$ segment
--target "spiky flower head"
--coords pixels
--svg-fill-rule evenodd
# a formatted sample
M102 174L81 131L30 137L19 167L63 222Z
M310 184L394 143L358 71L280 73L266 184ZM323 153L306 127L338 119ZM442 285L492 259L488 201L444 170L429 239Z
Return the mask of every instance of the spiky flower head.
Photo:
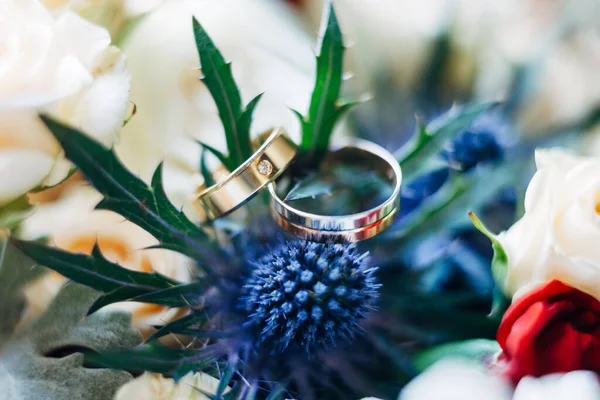
M503 127L498 127L489 123L480 123L464 131L448 144L442 155L448 162L452 168L461 171L469 171L479 164L484 162L497 161L502 159L504 152L503 148L496 138L496 133Z
M240 299L242 308L248 313L247 325L256 328L262 347L267 346L274 352L280 352L288 348L304 348L308 352L352 339L360 329L360 323L373 307L379 295L380 286L373 275L378 268L369 266L368 253L361 253L355 245L321 244L298 241L281 243L253 264L254 269L244 285L244 296Z

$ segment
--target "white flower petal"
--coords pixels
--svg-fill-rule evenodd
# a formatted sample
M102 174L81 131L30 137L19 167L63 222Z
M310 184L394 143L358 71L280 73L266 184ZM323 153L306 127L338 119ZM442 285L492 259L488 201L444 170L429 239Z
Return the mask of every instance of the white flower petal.
M510 400L512 395L511 385L506 381L485 371L483 367L467 360L452 358L447 358L439 361L412 380L400 393L398 400L506 400Z
M6 204L31 190L42 183L42 182L50 172L54 163L54 159L41 151L35 150L29 150L11 149L9 150L0 150L0 205Z
M525 215L507 231L500 234L498 238L506 251L509 263L505 285L506 292L510 295L521 295L531 288L553 279L557 279L568 285L600 298L600 248L597 244L600 240L600 158L579 157L564 151L554 149L536 151L536 161L538 170L532 179L527 190L525 202Z
M159 374L145 373L139 377L121 387L115 396L115 400L127 400L131 399L142 400L209 400L210 398L202 393L215 393L220 382L215 378L205 373L200 372L198 373L189 373L177 382L170 378L166 378Z
M181 157L179 152L183 151L187 160L188 149L173 151L168 145L182 137L199 139L224 150L223 130L214 103L205 86L197 80L201 75L191 24L192 16L196 16L228 60L232 62L232 70L241 91L244 105L261 92L266 92L257 108L252 128L254 134L277 125L285 127L292 135L299 136L299 123L288 107L304 112L307 108L313 83L314 65L313 46L290 11L283 5L268 1L226 0L219 1L195 0L168 3L145 17L128 39L124 47L132 77L131 101L138 106L137 113L123 130L117 152L126 165L145 179L149 179L156 165L165 158L177 163ZM199 149L195 149L194 166L199 165Z
M512 400L600 400L600 381L595 373L588 371L575 371L565 374L554 374L548 375L538 378L530 377L526 377L521 380L517 386Z

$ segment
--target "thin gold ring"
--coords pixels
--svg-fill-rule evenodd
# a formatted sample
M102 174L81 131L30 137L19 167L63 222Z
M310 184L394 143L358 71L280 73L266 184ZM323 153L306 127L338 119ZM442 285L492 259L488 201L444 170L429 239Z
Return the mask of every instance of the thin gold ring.
M280 176L292 162L297 152L297 147L282 128L276 128L260 135L256 138L255 143L262 143L251 157L231 173L225 170L226 176L216 184L201 191L194 203L203 221L211 221L229 214L242 206L252 199L256 194Z

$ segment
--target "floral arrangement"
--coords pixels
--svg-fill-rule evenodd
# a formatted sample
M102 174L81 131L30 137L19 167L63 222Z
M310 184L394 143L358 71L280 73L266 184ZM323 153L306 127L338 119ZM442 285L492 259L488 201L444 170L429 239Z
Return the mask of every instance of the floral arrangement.
M598 233L600 160L555 147L597 125L597 108L534 139L517 132L516 112L525 106L527 65L519 67L505 102L479 102L462 92L455 95L464 105L448 105L455 100L443 87L448 59L448 36L440 35L418 90L400 95L407 101L401 108L382 87L375 112L363 100L347 102L344 87L345 38L333 4L325 3L316 58L304 55L302 34L282 43L270 36L268 49L249 49L261 57L224 56L229 31L211 22L211 16L228 16L232 9L215 3L175 1L143 17L139 3L71 1L10 0L0 4L0 308L0 399L361 399L600 399L599 331L600 295L594 241ZM231 214L213 219L201 196L225 185L221 175L243 170L256 154L256 132L280 126L296 126L298 144L294 162L276 183L287 191L282 202L335 217L357 213L394 195L387 180L353 157L334 167L327 163L339 136L355 135L384 146L402 172L399 209L393 209L389 226L362 242L305 240L276 221L267 190L243 200ZM157 81L149 61L136 58L136 40L169 19L178 25L149 43L164 52L195 54L192 61L155 54L163 80ZM246 12L283 31L290 28L274 10L285 6L232 0ZM276 63L271 73L260 72L269 58L263 53L287 51L299 66L312 62L315 76ZM402 131L386 135L374 113L383 113L382 101L394 107L394 117L402 119ZM264 74L273 82L275 96L244 83ZM307 101L286 111L277 97L288 92ZM256 169L267 177L278 165L262 162ZM151 92L170 93L181 89L168 99L157 99ZM240 23L249 38L257 33L233 18L230 24ZM241 75L235 66L238 61L248 67ZM532 159L537 169L529 182ZM190 98L202 109L189 109ZM412 136L404 131L414 123ZM418 111L416 120L406 116Z

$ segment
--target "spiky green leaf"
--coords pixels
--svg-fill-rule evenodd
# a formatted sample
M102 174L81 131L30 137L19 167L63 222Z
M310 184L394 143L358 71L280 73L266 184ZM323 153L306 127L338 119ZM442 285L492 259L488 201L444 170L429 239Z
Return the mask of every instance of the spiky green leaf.
M212 253L208 236L204 231L195 225L180 211L171 204L164 191L161 180L162 164L156 169L150 186L127 170L112 151L75 129L67 126L47 116L41 115L42 120L62 146L68 159L78 167L91 183L104 197L97 207L118 213L147 231L160 241L159 247L173 250L200 260L208 260Z
M218 150L211 146L200 141L196 141L201 147L209 152L215 156L222 164L228 168L230 167L228 164L228 160L227 156Z
M240 116L238 120L238 124L241 131L249 134L252 120L254 112L258 104L264 93L260 93L251 100L247 105Z
M158 339L166 335L174 333L175 334L187 334L187 330L191 327L200 326L207 321L207 317L204 312L198 311L200 312L193 312L183 317L169 323L161 327L148 338L147 343Z
M260 98L260 94L244 110L240 93L232 74L231 64L227 63L215 44L196 18L193 18L193 30L203 76L202 80L208 89L217 107L218 112L225 131L227 145L229 153L227 167L232 169L241 164L252 155L250 135L250 125L253 111Z
M147 371L179 376L180 377L191 371L201 371L208 368L214 362L214 358L216 354L211 347L206 347L201 349L173 348L163 346L157 343L153 343L140 346L135 348L123 350L110 350L102 352L91 352L85 354L85 365L92 367L101 367L125 370L130 371Z
M340 90L343 78L343 57L345 48L342 35L332 3L328 5L327 11L323 16L322 25L322 34L319 52L317 57L316 80L309 107L308 115L304 117L296 112L302 122L302 133L301 148L307 151L327 149L334 127L341 115L351 107L353 103L339 105Z
M215 182L213 175L209 169L207 165L207 161L206 159L207 151L205 147L202 151L200 165L200 171L202 175L204 180L204 184L208 187L212 186L216 183Z
M183 284L160 290L150 293L131 298L131 301L146 303L165 305L173 307L181 307L185 306L192 307L197 307L203 302L201 295L203 291L209 284L206 280L202 279L191 283Z
M223 395L228 387L233 377L237 371L237 363L238 361L236 356L233 356L229 361L219 380L219 385L216 392L215 396L217 400L221 400Z
M422 168L428 164L424 161L429 158L438 154L442 149L446 141L453 138L470 127L473 122L484 113L490 111L499 104L495 102L490 103L479 104L461 107L455 106L445 114L434 120L426 126L421 119L417 119L417 129L412 139L395 153L403 171L403 180L409 181L422 172Z
M107 260L101 253L96 245L91 255L71 253L55 248L33 242L24 241L13 239L14 245L34 261L61 274L74 281L90 287L107 294L101 302L101 306L120 301L127 300L140 295L151 293L177 285L179 283L158 273L146 273L129 270ZM95 309L99 308L97 304Z

